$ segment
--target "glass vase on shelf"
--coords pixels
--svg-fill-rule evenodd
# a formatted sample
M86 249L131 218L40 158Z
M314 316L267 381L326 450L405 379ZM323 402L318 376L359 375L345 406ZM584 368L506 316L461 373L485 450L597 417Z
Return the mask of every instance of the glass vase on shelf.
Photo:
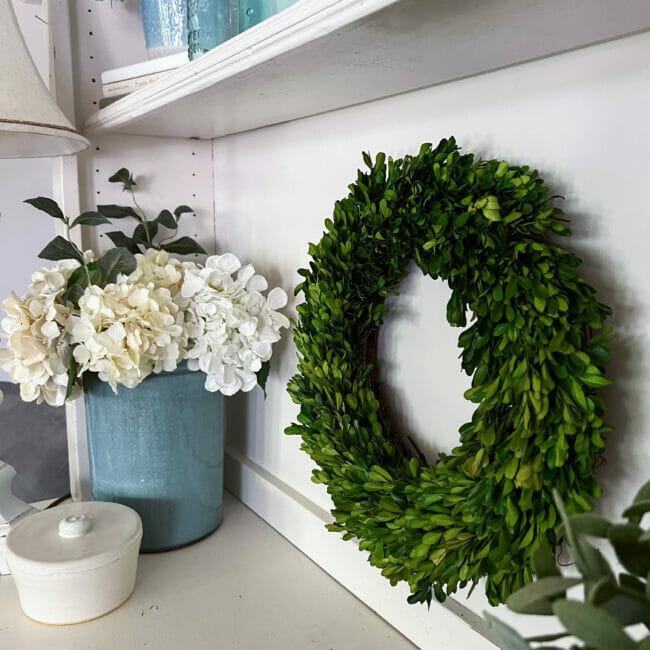
M238 34L238 0L187 0L187 15L188 49L189 58L193 60L220 44Z
M297 0L239 0L239 31L242 32L246 30L289 7L297 2Z
M147 51L149 58L156 58L186 51L188 46L187 29L187 19L186 0L140 0L140 5Z

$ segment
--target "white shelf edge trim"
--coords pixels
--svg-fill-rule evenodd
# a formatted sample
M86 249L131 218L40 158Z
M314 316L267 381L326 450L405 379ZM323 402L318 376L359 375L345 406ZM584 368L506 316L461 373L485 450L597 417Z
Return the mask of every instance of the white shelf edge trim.
M434 601L429 611L424 605L407 605L408 588L402 584L392 588L379 571L367 562L366 555L359 552L357 543L342 541L339 536L325 530L324 525L332 521L331 514L266 470L227 445L225 461L225 487L229 491L325 571L406 637L423 649L450 650L469 648L476 650L490 650L496 647L490 639L489 628L485 621L457 600L450 598L442 605ZM465 625L459 625L459 617Z
M187 96L208 88L218 82L244 72L264 62L332 32L400 1L396 0L303 0L294 5L220 45L212 51L172 72L153 84L130 94L111 105L90 116L85 125L85 133L92 135L127 125L139 117Z

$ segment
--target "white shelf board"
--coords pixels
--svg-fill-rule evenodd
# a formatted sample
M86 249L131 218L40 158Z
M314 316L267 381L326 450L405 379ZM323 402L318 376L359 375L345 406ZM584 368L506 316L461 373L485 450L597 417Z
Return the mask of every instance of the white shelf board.
M207 54L90 116L86 124L86 134L113 133L208 139L304 117L472 75L650 29L650 2L644 0L441 0L301 0L288 9L212 50Z

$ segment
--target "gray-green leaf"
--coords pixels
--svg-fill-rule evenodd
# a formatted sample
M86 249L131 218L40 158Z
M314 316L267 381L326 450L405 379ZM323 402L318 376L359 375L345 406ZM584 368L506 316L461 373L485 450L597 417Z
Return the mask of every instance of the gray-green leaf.
M524 614L553 615L552 600L565 594L566 590L582 582L581 578L567 578L560 576L549 576L525 586L511 595L506 602L507 606L513 611Z
M543 578L549 576L561 576L554 554L548 549L537 548L533 553L532 558L532 563L533 571L538 578Z
M505 650L531 650L531 647L523 637L514 629L488 613L484 611L484 615L499 642Z
M597 650L635 650L636 643L623 631L615 617L599 608L589 604L571 600L562 599L553 602L553 611L570 634L579 638L589 646Z
M589 513L581 513L570 516L570 524L574 532L588 535L596 537L606 538L611 523L602 517ZM559 537L566 537L566 530L564 524L560 523L556 528L556 532Z

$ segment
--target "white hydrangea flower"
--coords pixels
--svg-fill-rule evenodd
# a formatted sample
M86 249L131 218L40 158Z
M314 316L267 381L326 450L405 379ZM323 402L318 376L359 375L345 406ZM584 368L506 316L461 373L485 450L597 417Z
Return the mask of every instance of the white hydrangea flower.
M0 335L7 339L7 347L0 350L0 367L6 371L14 383L20 384L21 398L26 401L46 402L54 407L64 404L67 385L67 369L71 353L69 327L71 310L60 303L59 298L63 292L68 278L79 265L77 261L65 260L58 262L54 269L41 269L34 272L27 294L21 298L13 293L1 304L7 315L1 322L5 334ZM80 389L75 385L72 397L77 397Z
M128 281L134 284L145 284L153 283L156 288L168 288L173 298L180 290L183 280L183 263L179 260L175 258L170 258L167 252L160 250L148 249L144 255L136 253L137 267L128 277ZM190 262L194 267L197 266Z
M130 388L136 387L148 374L174 370L183 356L186 340L182 314L172 299L169 288L155 286L153 282L146 284L135 284L122 277L117 283L108 285L103 289L97 286L89 286L79 301L80 316L73 318L72 336L74 343L78 343L73 353L83 372L90 371L98 373L100 379L109 383L116 393L118 383Z
M189 369L203 371L206 375L205 389L212 392L219 391L229 396L240 390L249 391L257 384L256 374L271 356L273 343L280 339L280 328L289 326L289 320L276 310L286 306L288 296L281 288L275 288L265 297L261 292L267 289L267 281L260 275L256 275L252 265L242 266L237 257L228 253L207 258L205 268L184 268L184 279L178 301L185 310L187 335L189 339L187 354ZM236 279L231 276L238 271Z

